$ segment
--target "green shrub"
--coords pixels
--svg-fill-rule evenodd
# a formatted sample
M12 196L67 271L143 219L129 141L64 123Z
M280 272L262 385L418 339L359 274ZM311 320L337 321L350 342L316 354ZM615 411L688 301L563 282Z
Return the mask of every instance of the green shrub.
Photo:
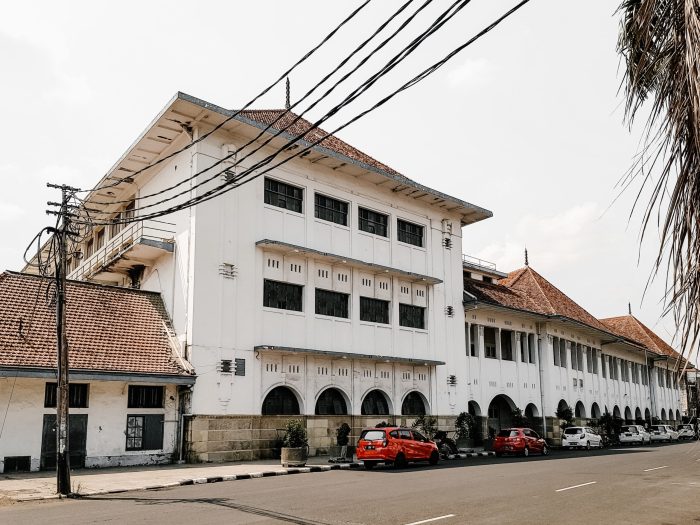
M413 424L413 428L418 428L427 438L432 439L437 431L437 420L434 416L426 415L422 415L417 418Z
M290 448L296 448L308 446L307 432L303 421L299 419L293 419L288 421L285 427L285 435L283 441L283 447Z
M562 408L558 408L555 414L558 419L563 420L559 427L563 430L573 425L573 413L570 407L567 406Z
M476 426L477 426L476 418L467 412L461 412L457 417L455 421L455 439L463 439L476 438L477 430Z
M512 422L514 427L521 427L528 428L532 427L532 423L530 421L528 417L524 416L521 410L516 407L512 412Z

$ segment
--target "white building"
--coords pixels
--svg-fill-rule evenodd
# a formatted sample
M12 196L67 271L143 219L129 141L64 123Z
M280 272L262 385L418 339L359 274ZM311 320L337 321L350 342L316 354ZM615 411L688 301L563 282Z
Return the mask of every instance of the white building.
M598 320L528 266L507 275L465 258L465 370L470 413L488 417L488 427L497 428L510 424L512 410L517 407L551 438L557 435L559 428L555 415L560 408L570 407L577 419L597 419L606 411L621 419L651 423L653 417L672 423L680 423L680 391L671 370L678 355L656 335L632 316Z
M165 463L171 462L177 450L180 422L180 393L195 381L170 338L168 319L159 296L155 293L82 283L70 282L66 290L70 369L69 403L70 407L69 444L71 467L86 467ZM0 276L0 473L56 468L56 356L55 305L50 302L52 281L38 276L6 272Z

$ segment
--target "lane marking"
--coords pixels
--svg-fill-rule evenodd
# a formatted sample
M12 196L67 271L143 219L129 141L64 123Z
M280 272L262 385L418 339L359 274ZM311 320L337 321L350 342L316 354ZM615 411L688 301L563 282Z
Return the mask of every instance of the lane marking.
M433 518L423 520L410 523L404 525L419 525L436 521L453 517L456 516L453 514L447 514L449 515L445 515Z
M668 466L658 466L660 467L648 468L650 469L645 469L644 472L647 472L661 469L668 468Z
M594 484L598 483L596 482L598 481L591 481L593 482L589 482L581 484L563 488L555 490L555 492L560 492L569 490Z

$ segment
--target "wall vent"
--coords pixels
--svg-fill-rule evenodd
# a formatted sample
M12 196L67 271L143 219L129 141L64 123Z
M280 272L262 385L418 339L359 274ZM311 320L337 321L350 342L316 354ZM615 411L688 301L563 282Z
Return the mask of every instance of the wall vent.
M447 384L451 386L455 386L457 383L457 379L456 375L452 374L454 375L449 375L447 378Z
M442 243L445 249L451 249L453 245L452 240L451 238L443 238L443 242Z
M446 306L445 308L445 312L448 317L454 317L455 311L453 306Z
M238 376L245 376L246 370L246 363L245 359L239 358L238 358L234 360L235 368L235 375Z
M219 274L225 278L230 279L234 279L237 275L237 268L234 264L230 263L223 263L219 265Z
M219 372L223 374L228 374L232 373L232 360L228 359L222 359L219 363L218 367L217 367Z

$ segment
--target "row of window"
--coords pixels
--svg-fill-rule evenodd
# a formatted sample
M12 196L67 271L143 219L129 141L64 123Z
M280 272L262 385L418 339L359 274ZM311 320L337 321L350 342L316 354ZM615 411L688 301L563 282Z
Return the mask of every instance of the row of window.
M163 408L164 394L164 386L129 385L128 390L127 408ZM69 383L69 408L88 408L89 404L89 384L75 383ZM57 383L45 383L45 393L44 408L56 408L57 404Z
M500 359L510 361L515 361L514 348L516 333L511 330L500 330L500 336L498 328L493 327L483 326L483 353L484 357L492 359L498 359L496 338L500 338ZM535 334L520 333L520 362L536 364L537 348ZM480 353L479 325L474 324L466 325L467 355L474 357L479 357Z
M264 279L263 306L272 308L303 312L303 286L289 283ZM315 288L315 314L348 319L350 315L349 310L349 303L350 295L343 293ZM360 321L386 324L390 324L390 301L364 297L360 297ZM405 327L421 329L425 329L425 308L406 304L399 303L399 325Z
M264 188L264 203L299 213L303 213L304 192L303 188L265 177ZM318 193L314 193L314 216L319 219L348 227L349 203ZM378 236L389 237L389 215L358 206L358 229ZM397 218L397 241L417 246L424 247L424 226Z

